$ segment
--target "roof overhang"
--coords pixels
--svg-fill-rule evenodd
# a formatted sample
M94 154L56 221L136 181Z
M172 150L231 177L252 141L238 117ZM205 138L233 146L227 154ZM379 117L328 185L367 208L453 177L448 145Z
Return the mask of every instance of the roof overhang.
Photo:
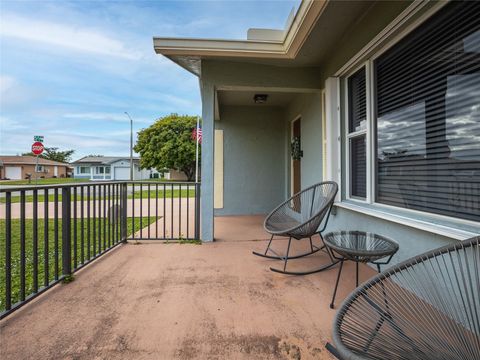
M300 50L303 44L325 8L329 0L303 0L293 20L285 31L284 40L234 40L212 39L184 38L158 37L153 37L154 48L155 52L165 56L196 75L200 75L200 59L205 57L220 58L248 58L285 59L294 59Z

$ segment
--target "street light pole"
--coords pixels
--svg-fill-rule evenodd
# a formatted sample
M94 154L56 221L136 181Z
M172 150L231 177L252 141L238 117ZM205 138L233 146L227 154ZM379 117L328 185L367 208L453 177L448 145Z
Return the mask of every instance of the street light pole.
M130 181L131 181L135 180L133 178L133 121L129 114L125 110L125 113L128 117L130 120L130 162Z

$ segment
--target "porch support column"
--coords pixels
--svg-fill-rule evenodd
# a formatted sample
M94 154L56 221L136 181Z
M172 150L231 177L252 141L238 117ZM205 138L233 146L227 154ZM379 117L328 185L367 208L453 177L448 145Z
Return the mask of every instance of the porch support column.
M201 81L202 105L202 137L201 160L201 191L200 218L201 224L200 228L202 241L213 241L214 237L214 126L214 86L210 83Z

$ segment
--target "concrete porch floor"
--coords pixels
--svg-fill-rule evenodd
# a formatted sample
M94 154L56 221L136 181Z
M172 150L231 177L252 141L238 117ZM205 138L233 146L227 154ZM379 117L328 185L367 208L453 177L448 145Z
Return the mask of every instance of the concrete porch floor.
M335 311L328 308L337 272L336 266L321 273L300 277L288 276L270 272L269 267L279 262L252 256L251 251L264 249L267 242L253 239L259 236L258 219L244 217L219 220L224 224L216 227L222 241L202 245L150 243L122 245L76 274L76 280L69 284L61 284L0 322L0 359L301 359L331 359L323 345L330 339L331 325ZM354 288L354 265L346 263L337 298L337 305ZM327 254L317 253L309 258L292 261L297 269L317 266L328 259ZM361 279L366 280L372 273L370 269L362 267ZM253 225L257 220L257 229L240 236L245 229ZM274 246L280 250L286 245L285 240L277 240ZM236 237L229 238L222 235L222 226ZM300 252L302 246L300 242L293 248Z

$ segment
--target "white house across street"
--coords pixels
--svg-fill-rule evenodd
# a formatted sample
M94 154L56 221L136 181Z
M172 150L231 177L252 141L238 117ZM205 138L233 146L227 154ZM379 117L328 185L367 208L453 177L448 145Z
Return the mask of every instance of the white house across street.
M74 170L74 177L79 179L100 180L130 180L130 157L95 156L86 156L72 163ZM159 177L158 171L154 169L140 169L140 159L137 157L133 159L133 180L145 180L154 177Z

